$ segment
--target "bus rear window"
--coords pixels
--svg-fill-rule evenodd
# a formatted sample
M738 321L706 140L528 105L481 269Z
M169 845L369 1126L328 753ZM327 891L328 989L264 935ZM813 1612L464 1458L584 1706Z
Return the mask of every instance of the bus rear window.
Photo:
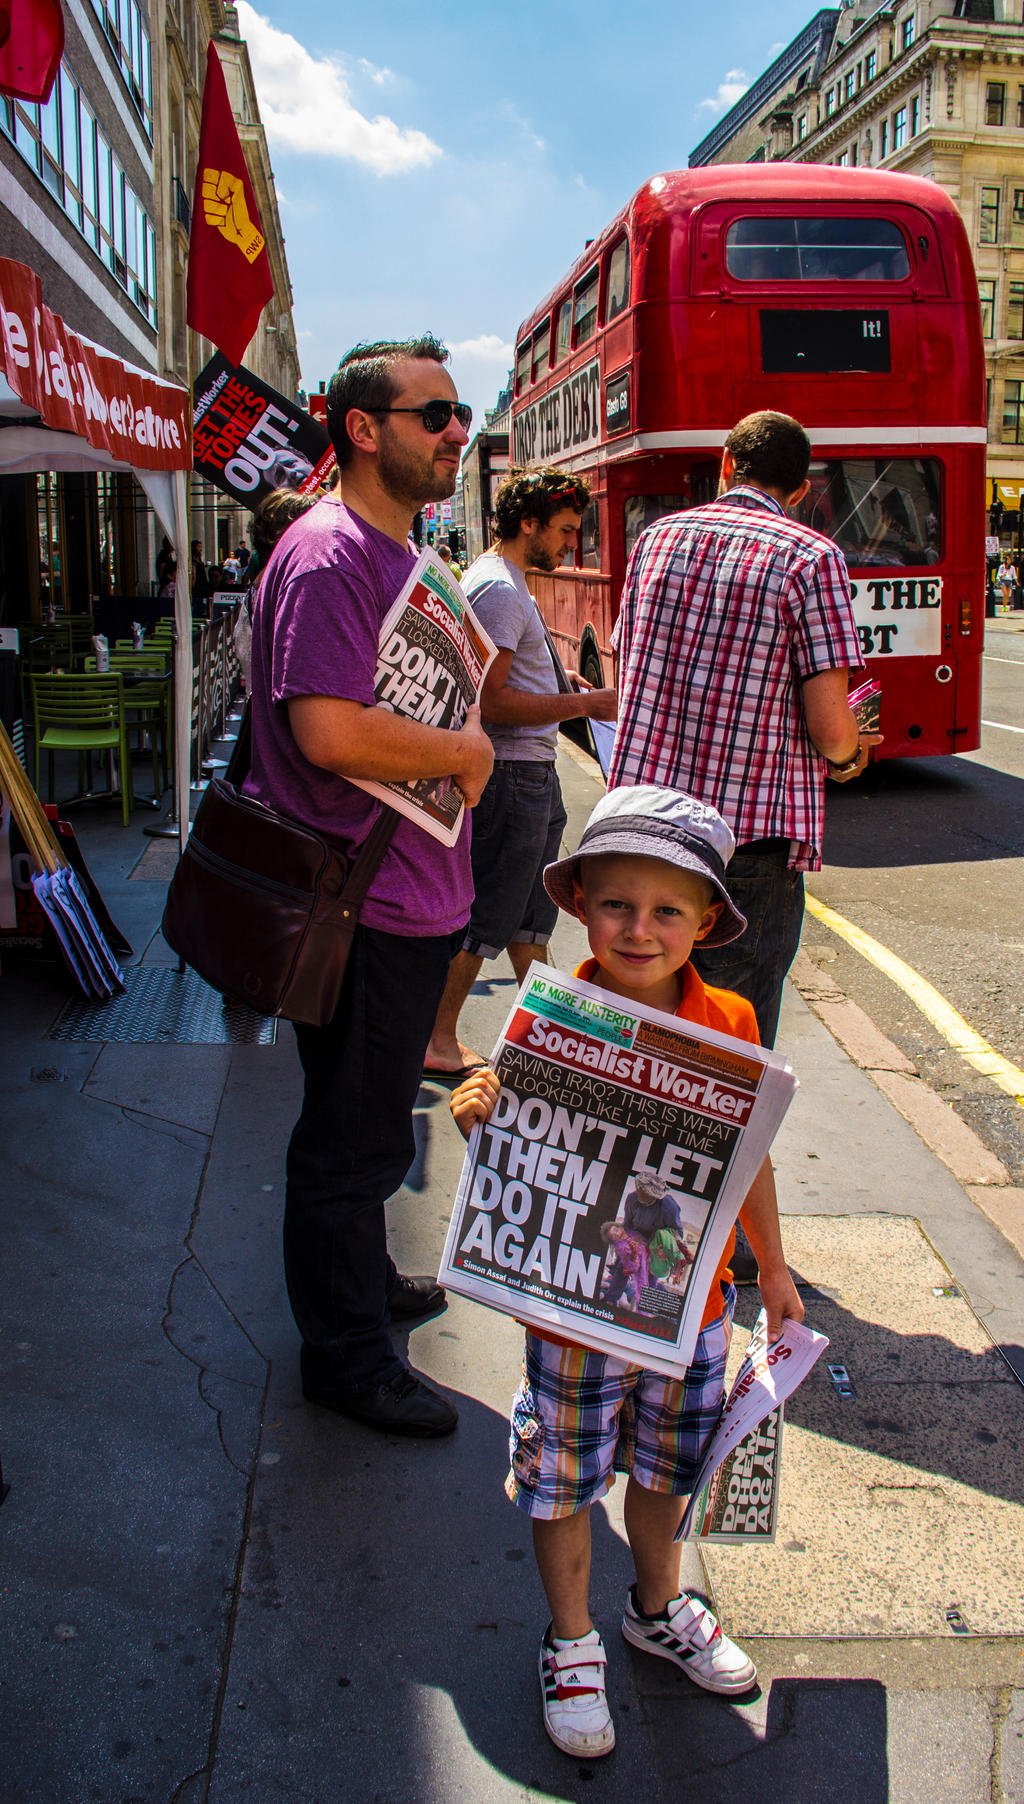
M894 222L882 219L810 217L784 218L744 218L731 223L726 235L726 265L730 274L740 280L754 282L793 281L893 282L905 279L911 271L904 235Z
M573 304L574 342L577 346L592 337L596 331L598 302L599 274L595 269L575 290Z
M625 554L628 559L638 538L645 529L663 517L682 510L688 506L688 500L680 494L660 494L656 495L634 495L626 498L624 509Z
M809 471L810 489L794 516L834 540L850 567L927 566L938 562L942 547L942 500L940 464L933 458L846 458L812 463Z

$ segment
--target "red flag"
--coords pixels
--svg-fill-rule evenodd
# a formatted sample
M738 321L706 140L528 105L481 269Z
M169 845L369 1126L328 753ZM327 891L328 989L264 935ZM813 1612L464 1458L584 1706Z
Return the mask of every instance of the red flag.
M64 20L59 0L0 0L0 93L30 101L47 102L55 81L64 47Z
M275 289L252 187L231 108L220 60L212 40L208 46L207 69L193 203L187 283L187 324L206 337L235 365L240 365L264 307Z

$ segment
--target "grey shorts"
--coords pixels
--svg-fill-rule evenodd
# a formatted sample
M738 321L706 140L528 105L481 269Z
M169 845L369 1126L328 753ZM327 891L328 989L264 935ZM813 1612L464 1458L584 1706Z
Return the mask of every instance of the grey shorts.
M542 869L559 857L566 816L554 763L533 761L497 761L482 798L472 813L472 867L475 895L462 949L476 956L495 958L512 942L547 944L559 913L543 886Z

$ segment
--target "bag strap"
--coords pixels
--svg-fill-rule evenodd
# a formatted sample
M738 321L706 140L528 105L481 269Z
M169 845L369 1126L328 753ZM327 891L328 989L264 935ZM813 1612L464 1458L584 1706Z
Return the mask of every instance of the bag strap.
M358 911L383 860L402 816L388 804L383 804L381 812L355 857L350 861L349 874L339 896L339 903L345 904L345 911ZM239 791L251 768L252 734L252 701L250 695L246 700L237 739L223 779Z
M371 883L383 860L402 816L388 804L383 804L381 812L351 864L348 877L340 893L339 902L356 911L361 907Z

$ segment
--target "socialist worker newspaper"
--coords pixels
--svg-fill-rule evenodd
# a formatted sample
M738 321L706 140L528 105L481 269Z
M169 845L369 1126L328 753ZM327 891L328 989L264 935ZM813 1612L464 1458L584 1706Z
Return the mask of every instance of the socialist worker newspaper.
M798 1322L786 1320L779 1338L768 1346L766 1314L761 1309L717 1427L707 1445L677 1537L726 1542L741 1540L769 1541L774 1539L778 1506L783 1405L830 1343L827 1337Z
M476 618L465 595L443 562L429 549L421 553L404 587L386 614L380 636L375 683L375 705L419 723L459 731L471 704L478 700L486 672L497 650ZM383 783L352 778L359 787L383 801L447 846L457 844L465 812L463 794L452 778Z
M473 1129L438 1276L443 1284L539 1329L668 1374L681 1377L690 1363L709 1291L733 1223L798 1086L782 1056L624 999L549 967L534 966L521 988L491 1061L503 1084L491 1119Z

